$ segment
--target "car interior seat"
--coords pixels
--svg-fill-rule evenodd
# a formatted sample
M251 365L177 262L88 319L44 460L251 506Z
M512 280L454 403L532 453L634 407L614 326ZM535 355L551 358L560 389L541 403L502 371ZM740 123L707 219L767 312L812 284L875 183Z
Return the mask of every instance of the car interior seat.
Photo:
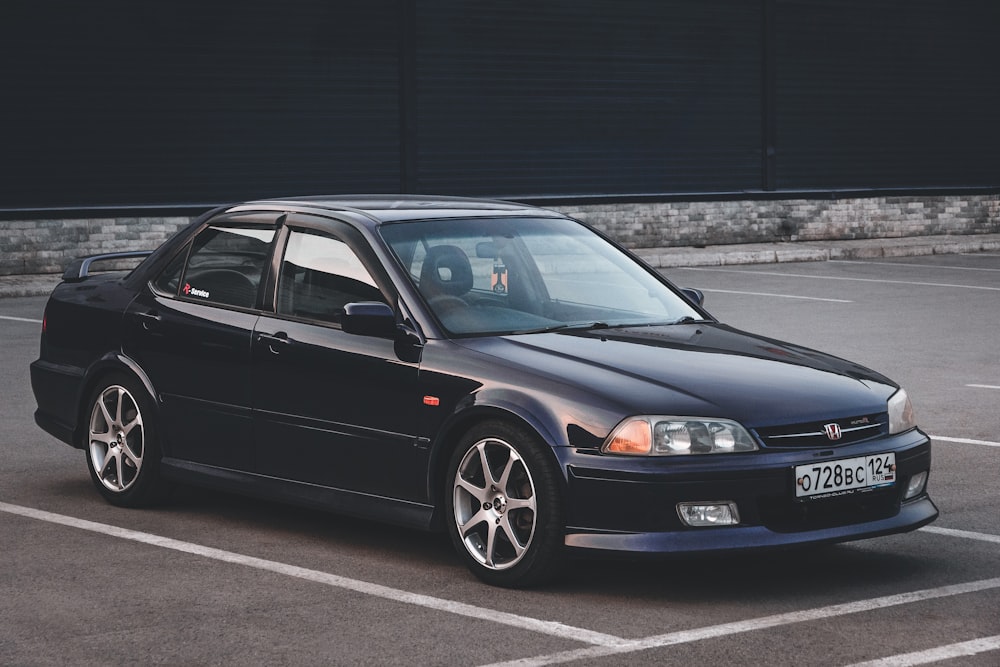
M466 253L457 246L442 245L429 248L421 268L419 283L420 290L429 302L442 297L452 297L457 299L471 290L473 286L473 274L470 261Z

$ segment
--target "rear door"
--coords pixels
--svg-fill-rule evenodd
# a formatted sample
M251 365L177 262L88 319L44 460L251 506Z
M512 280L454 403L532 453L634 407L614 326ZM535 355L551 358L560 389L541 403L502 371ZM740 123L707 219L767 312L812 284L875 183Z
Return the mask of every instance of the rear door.
M250 471L254 468L251 423L251 346L253 330L259 315L261 284L269 261L278 213L253 213L216 218L204 227L139 295L126 311L125 355L137 362L150 379L160 401L165 456L227 469Z
M418 364L399 359L392 340L349 334L342 330L340 320L345 303L378 301L391 303L391 287L360 234L346 223L300 215L289 217L281 238L287 240L278 268L273 313L260 316L253 339L253 400L258 471L265 475L398 499L426 501L426 476L417 469L415 420L422 400L418 388Z

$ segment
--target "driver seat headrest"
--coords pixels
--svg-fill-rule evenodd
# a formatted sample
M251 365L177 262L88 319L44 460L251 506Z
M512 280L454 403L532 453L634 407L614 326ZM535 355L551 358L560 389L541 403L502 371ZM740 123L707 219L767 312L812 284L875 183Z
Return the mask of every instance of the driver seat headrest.
M470 261L466 253L456 246L448 245L440 245L428 249L427 254L422 264L419 285L421 290L426 297L442 295L460 296L473 288L473 274Z

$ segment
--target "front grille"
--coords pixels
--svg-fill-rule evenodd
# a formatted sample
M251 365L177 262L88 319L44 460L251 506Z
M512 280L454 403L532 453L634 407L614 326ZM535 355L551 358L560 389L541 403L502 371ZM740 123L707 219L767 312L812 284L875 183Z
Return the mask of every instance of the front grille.
M799 532L862 523L894 517L901 510L898 489L894 488L855 494L841 498L799 502L784 498L762 498L759 503L759 508L761 523L775 532Z
M774 449L805 448L826 448L852 444L888 434L888 413L879 413L852 417L834 420L822 421L755 429L756 434L766 447ZM828 435L828 431L839 432L839 438L833 439ZM827 428L834 424L836 428Z

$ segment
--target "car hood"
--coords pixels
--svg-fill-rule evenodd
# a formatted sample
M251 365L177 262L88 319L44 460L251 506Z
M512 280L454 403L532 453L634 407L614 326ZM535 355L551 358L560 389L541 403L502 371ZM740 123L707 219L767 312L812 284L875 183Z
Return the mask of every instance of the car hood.
M461 340L462 346L501 359L500 366L511 366L541 381L561 384L567 398L580 392L600 398L603 405L617 405L624 414L655 414L731 418L753 428L886 412L886 400L898 387L889 379L857 364L806 348L742 332L717 323L696 323L679 325L566 331Z

